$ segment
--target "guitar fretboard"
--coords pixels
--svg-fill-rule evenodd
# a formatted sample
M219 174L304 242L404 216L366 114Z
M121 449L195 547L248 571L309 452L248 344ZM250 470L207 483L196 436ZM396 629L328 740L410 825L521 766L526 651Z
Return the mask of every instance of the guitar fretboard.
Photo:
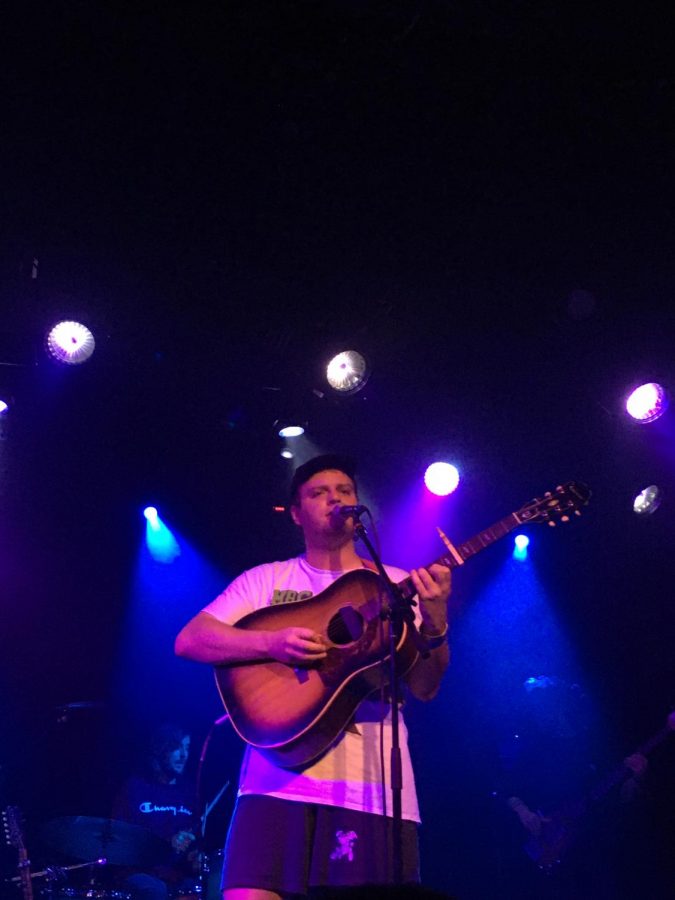
M521 524L521 520L516 513L512 513L480 532L455 548L460 558L458 560L453 553L449 552L434 560L430 565L438 564L443 565L450 569L454 569L466 560L499 540ZM397 585L406 600L410 598L417 592L409 576Z

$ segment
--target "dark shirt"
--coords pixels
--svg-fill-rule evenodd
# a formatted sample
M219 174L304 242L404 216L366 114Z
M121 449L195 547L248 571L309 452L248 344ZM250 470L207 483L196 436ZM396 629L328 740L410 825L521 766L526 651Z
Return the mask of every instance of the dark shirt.
M181 831L190 831L197 836L198 822L194 790L191 785L182 783L168 784L152 781L139 777L132 777L126 782L114 801L112 813L114 819L118 819L143 827L170 843L174 835ZM179 877L191 874L193 870L189 857L194 845L185 853L180 854L172 853L173 862L169 865L157 866L146 870L168 881L173 881Z

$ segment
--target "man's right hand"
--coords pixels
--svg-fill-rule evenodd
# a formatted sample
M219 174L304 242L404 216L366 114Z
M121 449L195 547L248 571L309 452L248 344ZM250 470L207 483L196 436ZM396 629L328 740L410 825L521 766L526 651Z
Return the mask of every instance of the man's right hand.
M271 658L290 665L307 664L325 659L327 655L327 647L323 637L312 629L301 627L291 627L268 633L268 653Z

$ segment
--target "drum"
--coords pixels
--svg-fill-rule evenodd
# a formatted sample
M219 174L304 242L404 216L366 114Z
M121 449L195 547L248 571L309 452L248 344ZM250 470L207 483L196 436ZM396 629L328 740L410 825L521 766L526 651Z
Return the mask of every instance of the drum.
M201 872L200 878L194 880L194 884L188 885L184 884L170 892L170 900L221 900L220 884L223 866L223 850L202 855Z

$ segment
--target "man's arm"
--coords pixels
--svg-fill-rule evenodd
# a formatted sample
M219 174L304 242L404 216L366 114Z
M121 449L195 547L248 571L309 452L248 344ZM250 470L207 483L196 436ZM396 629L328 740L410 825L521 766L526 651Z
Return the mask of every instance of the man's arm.
M406 678L410 692L418 699L425 701L432 700L439 690L443 675L449 664L450 654L447 638L448 627L447 602L451 588L450 569L440 565L434 565L427 569L420 569L411 571L411 578L417 590L422 623L420 629L422 636L429 641L430 651L427 659L420 657Z
M209 613L201 611L180 631L175 642L175 651L178 656L204 663L215 664L239 663L262 659L273 659L286 663L309 662L324 658L326 654L326 648L320 636L308 628L292 627L276 631L244 630L224 623Z

